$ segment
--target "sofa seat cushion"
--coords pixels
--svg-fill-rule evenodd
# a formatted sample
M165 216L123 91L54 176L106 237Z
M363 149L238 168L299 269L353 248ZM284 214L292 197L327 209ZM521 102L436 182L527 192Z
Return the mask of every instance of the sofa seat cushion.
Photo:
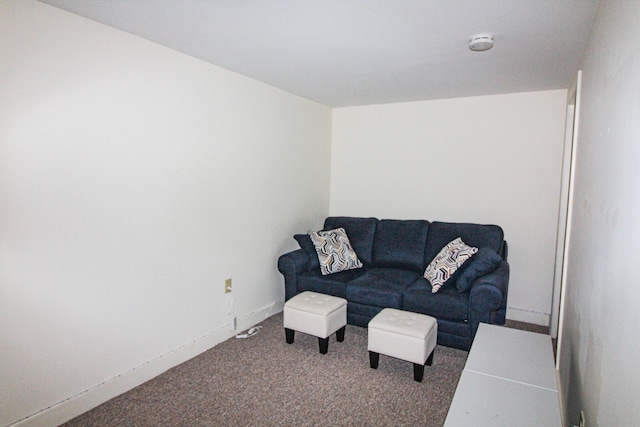
M432 293L432 289L430 283L425 279L421 277L403 292L403 309L409 311L425 314L441 319L446 319L460 321L468 321L469 317L469 292L460 293L455 286L445 287L441 288L438 293Z
M299 273L297 280L297 292L308 291L312 291L343 298L346 298L346 291L347 283L357 278L361 275L365 273L365 269L359 269L349 270L329 275L322 275L320 269L309 271Z
M372 253L374 238L378 221L376 218L342 217L327 217L324 223L324 230L343 228L348 236L350 243L358 257L365 267L370 267L372 264Z
M394 308L401 309L403 300L402 296L404 291L414 282L420 277L420 273L411 271L387 268L373 268L349 283L346 290L347 299L354 302L373 306Z
M405 269L409 270L424 271L424 254L429 226L429 222L424 220L392 220L384 219L379 221L376 231L373 249L373 266L377 268L381 267Z

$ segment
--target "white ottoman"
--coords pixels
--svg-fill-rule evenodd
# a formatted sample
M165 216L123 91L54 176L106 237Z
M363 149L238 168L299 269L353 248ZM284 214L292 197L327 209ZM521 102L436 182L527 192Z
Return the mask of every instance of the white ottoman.
M347 301L342 298L306 291L291 298L284 304L284 323L286 342L291 345L294 341L295 330L297 331L318 337L320 354L327 354L329 336L336 332L337 341L343 342L347 320Z
M378 369L379 353L414 363L414 381L422 382L425 364L431 366L437 339L437 322L435 318L421 314L394 309L385 308L368 323L368 346L371 368Z

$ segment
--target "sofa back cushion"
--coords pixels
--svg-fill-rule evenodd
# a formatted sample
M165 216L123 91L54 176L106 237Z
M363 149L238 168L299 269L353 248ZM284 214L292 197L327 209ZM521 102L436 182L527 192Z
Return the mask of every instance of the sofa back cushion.
M502 228L496 225L489 225L462 223L451 223L434 221L430 224L429 229L424 260L424 266L428 265L444 246L453 240L459 237L468 245L478 248L486 247L494 250L495 252L500 253L504 236Z
M429 228L429 222L424 220L395 220L383 219L378 222L373 248L373 266L402 269L420 272L424 271L424 256Z
M366 268L372 266L372 254L374 238L378 221L376 218L343 217L327 217L324 223L324 230L336 229L342 227L345 231L352 246L357 255L359 260L363 263Z

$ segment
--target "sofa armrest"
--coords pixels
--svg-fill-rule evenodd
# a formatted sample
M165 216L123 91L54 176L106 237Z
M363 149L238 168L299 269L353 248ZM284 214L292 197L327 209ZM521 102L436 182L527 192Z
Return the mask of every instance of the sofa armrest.
M475 336L479 323L484 323L505 324L505 319L509 277L509 265L506 261L502 261L501 265L494 271L475 280L472 284L469 300L470 310L470 320L472 331L472 338Z
M284 277L285 285L285 301L289 299L297 294L297 275L302 272L310 269L307 255L300 249L279 256L278 263L277 262L278 269Z
M507 262L508 254L508 244L506 240L503 240L502 245L500 250L500 254L505 262L506 260Z

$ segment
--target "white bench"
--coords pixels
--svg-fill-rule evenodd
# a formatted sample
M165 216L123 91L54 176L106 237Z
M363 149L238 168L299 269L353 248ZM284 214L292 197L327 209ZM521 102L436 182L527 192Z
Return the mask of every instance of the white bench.
M481 323L478 329L445 422L444 427L466 427L533 426L531 427L562 426L556 374L551 337L541 334Z

